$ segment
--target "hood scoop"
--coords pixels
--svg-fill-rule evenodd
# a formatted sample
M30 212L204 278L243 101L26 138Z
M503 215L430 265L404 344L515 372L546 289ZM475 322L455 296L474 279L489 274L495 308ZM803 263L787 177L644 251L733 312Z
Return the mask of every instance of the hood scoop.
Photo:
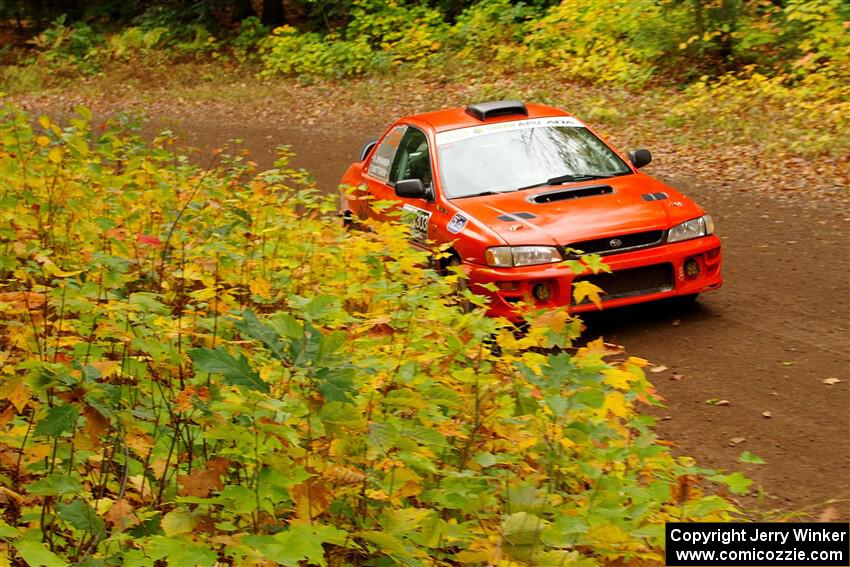
M499 220L507 222L515 222L521 219L531 219L536 218L536 215L528 212L519 212L517 213L505 214L495 217Z
M668 198L668 194L663 192L658 192L656 193L646 193L641 196L644 201L649 201L664 200Z
M542 204L566 200L610 194L614 193L614 189L607 185L598 185L594 186L589 186L567 189L561 189L537 194L529 197L529 201L536 204Z

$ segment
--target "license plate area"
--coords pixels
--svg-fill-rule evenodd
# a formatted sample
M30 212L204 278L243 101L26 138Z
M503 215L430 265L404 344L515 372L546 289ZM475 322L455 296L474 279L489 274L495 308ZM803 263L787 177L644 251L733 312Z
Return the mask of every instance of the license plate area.
M622 270L611 273L603 273L578 277L573 282L588 281L601 288L604 293L600 294L603 301L665 292L674 289L673 266L668 263ZM584 298L582 302L576 303L573 298L572 305L582 305L590 302L590 298Z

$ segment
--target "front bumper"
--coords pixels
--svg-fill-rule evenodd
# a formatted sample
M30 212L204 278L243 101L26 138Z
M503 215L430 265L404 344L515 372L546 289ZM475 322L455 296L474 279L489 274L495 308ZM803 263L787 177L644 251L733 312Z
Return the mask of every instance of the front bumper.
M721 266L721 242L715 234L696 239L604 256L604 261L616 276L617 272L655 266L662 266L670 271L669 284L629 294L625 293L609 298L602 294L602 305L605 309L624 306L671 297L696 294L716 289L722 285ZM572 296L573 282L576 277L567 265L551 264L523 267L497 268L465 263L464 267L468 273L471 290L491 298L487 314L491 316L502 316L512 320L522 319L522 311L517 303L523 302L536 308L550 308L569 306L570 313L577 313L599 310L593 303L574 304ZM550 295L545 301L535 298L532 291L539 283L549 287ZM688 260L694 260L699 267L699 273L695 276L686 274L685 265ZM496 292L488 290L478 285L493 283L499 288Z

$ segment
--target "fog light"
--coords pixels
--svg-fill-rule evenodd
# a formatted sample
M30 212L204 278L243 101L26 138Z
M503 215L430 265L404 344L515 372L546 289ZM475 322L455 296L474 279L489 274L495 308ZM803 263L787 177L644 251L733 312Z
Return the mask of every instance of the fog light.
M686 275L690 278L696 278L700 273L700 268L699 264L695 259L691 258L686 261L684 267Z
M541 302L546 302L550 300L552 295L551 288L546 284L537 284L533 287L532 292L534 298Z

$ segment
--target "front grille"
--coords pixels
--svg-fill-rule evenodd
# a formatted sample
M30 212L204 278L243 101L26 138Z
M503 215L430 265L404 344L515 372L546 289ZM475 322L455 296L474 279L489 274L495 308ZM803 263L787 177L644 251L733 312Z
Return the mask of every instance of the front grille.
M577 277L573 282L584 281L589 281L603 290L602 301L613 299L645 295L672 290L674 285L672 264L666 263L656 265L617 271L612 273L604 273ZM585 298L580 304L590 303L589 299ZM573 299L573 305L577 304Z
M650 231L590 240L572 243L563 247L565 249L579 250L583 253L606 254L611 254L654 245L661 243L664 233L663 229ZM565 252L565 257L574 258L579 255L574 252Z

